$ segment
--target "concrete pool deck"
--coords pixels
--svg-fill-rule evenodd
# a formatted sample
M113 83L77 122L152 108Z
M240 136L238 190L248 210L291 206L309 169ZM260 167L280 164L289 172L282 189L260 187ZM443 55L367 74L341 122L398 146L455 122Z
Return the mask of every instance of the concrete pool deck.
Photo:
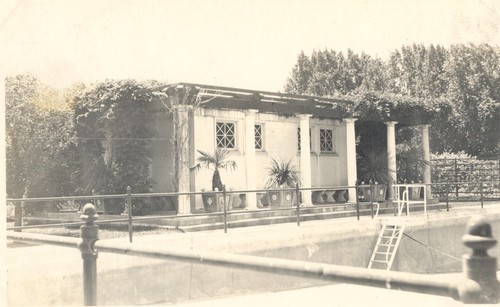
M403 294L406 302L413 296L419 302L430 300L448 305L455 303L452 299L396 291L342 284L333 285L296 278L278 276L269 281L271 274L252 272L241 273L234 270L227 272L222 268L104 253L100 253L98 260L98 301L102 304L124 305L181 303L196 306L218 302L211 306L248 305L263 305L259 301L274 300L306 303L311 301L317 306L347 306L359 303L366 299L375 303L387 301L401 302ZM161 235L147 235L134 237L134 245L165 245L177 249L203 250L267 256L275 256L274 248L285 254L295 253L294 259L315 262L327 262L316 253L324 238L344 240L365 235L365 241L373 241L373 235L377 234L383 221L394 220L394 216L381 216L373 220L369 217L363 217L358 221L354 218L302 222L300 227L293 223L230 229L227 234L220 230L186 233L176 233ZM7 249L8 287L8 306L46 305L82 305L81 269L82 263L79 251L75 249L46 245ZM403 218L408 225L421 225L429 222L443 224L459 221L464 232L466 219L476 214L500 215L500 203L488 203L483 210L477 205L472 206L462 205L453 207L450 212L442 211L428 212L428 220L423 219L423 212L411 212L409 216ZM253 286L256 282L263 283L259 287L251 288L246 292L232 294L227 288L228 284L242 288ZM357 261L362 264L371 251L366 249ZM119 238L112 240L127 243L129 238ZM305 248L295 248L298 240ZM175 285L168 283L168 279L175 280ZM220 300L213 297L227 296ZM237 305L232 300L241 300ZM299 306L290 303L281 305ZM287 291L303 287L304 289ZM330 249L325 254L332 254ZM258 293L267 291L275 293Z
M219 298L210 299L206 300L185 302L174 304L171 306L188 307L232 307L277 306L300 307L308 306L323 307L344 306L348 307L353 306L403 306L407 307L434 306L459 306L463 304L450 298L411 292L399 291L348 284L338 284L334 285L320 286L294 290L269 293L262 293L250 295ZM162 304L162 306L169 306L169 304Z

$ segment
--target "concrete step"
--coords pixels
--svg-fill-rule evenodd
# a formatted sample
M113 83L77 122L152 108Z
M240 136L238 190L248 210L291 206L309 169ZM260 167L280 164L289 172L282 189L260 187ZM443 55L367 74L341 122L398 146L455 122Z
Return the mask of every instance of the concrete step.
M297 219L296 212L294 215L284 216L279 216L255 218L233 221L228 221L228 228L248 227L255 226L269 225L283 223L296 223ZM348 210L350 211L337 211L314 213L300 214L300 221L308 221L330 219L353 216L356 216L356 211ZM211 230L224 228L223 222L219 223L181 226L178 228L187 232L192 231ZM370 210L364 209L360 211L360 215L371 215Z
M247 211L241 210L228 212L227 217L228 228L245 227L283 223L296 223L296 207L290 207L288 208L276 208L262 209L255 211ZM134 225L151 226L155 226L180 229L184 231L196 231L220 229L224 229L224 218L223 213L210 213L210 214L187 216L172 216L168 218L161 218L149 220L139 220L133 221ZM346 204L322 205L317 205L300 208L300 221L306 221L340 218L345 217L356 217L356 204L352 203L344 203ZM379 215L394 215L394 208L392 204L380 203ZM362 216L370 216L372 212L370 203L360 203L359 209ZM427 204L427 210L446 210L445 204ZM423 205L411 205L410 212L415 211L423 211ZM57 222L68 221L76 221L76 214L72 219L67 214L65 219L57 219ZM113 216L113 218L126 218L123 216ZM102 216L101 219L107 219L109 216ZM373 212L374 214L377 206L373 206ZM125 221L118 224L128 224Z
M286 211L291 213L290 215L272 216L259 216L255 215L250 218L232 220L228 220L227 224L229 228L247 227L277 224L282 223L296 223L297 220L296 211ZM332 209L334 210L301 210L300 215L300 221L309 221L329 219L349 217L356 217L357 213L355 204L347 208L340 210ZM223 229L224 225L223 221L220 222L194 225L178 226L178 228L186 232L208 230ZM389 216L394 214L394 208L391 206L386 206L382 205L379 210L379 215L387 215ZM360 205L360 216L371 216L371 209L369 204ZM426 210L441 210L445 209L445 205L434 204L436 205L428 205ZM423 206L417 206L417 205L411 208L410 212L419 211L423 211Z
M211 214L200 216L192 216L176 217L169 219L161 219L148 221L147 224L155 224L176 227L184 227L208 224L223 223L223 213L211 213ZM291 208L273 209L263 209L256 211L232 211L228 212L227 217L228 222L235 222L245 220L254 219L275 218L292 216L296 216L296 208L290 207ZM300 208L301 214L317 214L331 212L342 211L346 210L346 206L332 206L304 207ZM351 206L355 208L355 204Z

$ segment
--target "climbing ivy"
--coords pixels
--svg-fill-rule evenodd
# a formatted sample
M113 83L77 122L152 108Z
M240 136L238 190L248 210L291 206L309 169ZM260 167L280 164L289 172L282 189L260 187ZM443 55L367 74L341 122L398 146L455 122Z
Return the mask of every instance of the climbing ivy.
M93 192L99 194L108 194L125 193L128 185L134 193L151 192L150 165L152 155L151 151L152 139L155 133L153 125L151 107L154 101L159 99L161 94L153 90L161 85L157 82L139 82L132 80L121 80L119 81L108 81L96 84L81 95L75 98L75 128L78 141L79 161L80 194L87 195ZM110 200L107 204L112 211L122 211L124 205L123 200L115 201ZM144 200L136 199L133 204L133 214L141 214L144 206Z

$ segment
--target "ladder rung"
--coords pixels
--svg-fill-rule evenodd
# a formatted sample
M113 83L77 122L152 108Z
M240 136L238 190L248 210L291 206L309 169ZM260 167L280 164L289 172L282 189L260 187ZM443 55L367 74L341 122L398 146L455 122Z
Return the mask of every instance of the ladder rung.
M385 264L389 270L392 265L392 262L396 253L397 249L403 233L404 225L398 225L384 224L379 235L375 248L372 254L368 268L372 268L372 263L378 263ZM384 256L385 256L385 260L378 260Z

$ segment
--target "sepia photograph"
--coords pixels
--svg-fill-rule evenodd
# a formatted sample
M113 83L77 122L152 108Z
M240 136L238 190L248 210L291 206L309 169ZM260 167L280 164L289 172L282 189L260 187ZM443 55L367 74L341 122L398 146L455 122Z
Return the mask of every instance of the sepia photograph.
M0 4L0 159L1 236L2 240L0 306L174 306L185 307L232 306L314 307L375 306L459 306L465 304L500 304L500 133L500 0L3 0Z

